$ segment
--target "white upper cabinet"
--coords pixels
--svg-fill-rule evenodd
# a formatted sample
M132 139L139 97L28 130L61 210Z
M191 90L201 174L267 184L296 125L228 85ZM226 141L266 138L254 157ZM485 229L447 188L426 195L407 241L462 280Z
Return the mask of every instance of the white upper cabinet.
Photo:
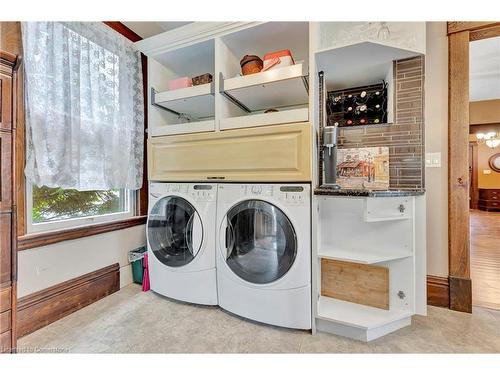
M425 54L425 22L321 22L319 25L319 34L317 50L331 49L364 42L371 42L404 49L422 54Z

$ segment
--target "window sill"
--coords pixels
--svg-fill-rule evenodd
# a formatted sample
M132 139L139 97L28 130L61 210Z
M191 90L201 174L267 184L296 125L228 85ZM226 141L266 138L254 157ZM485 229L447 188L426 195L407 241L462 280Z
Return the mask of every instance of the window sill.
M45 232L24 235L18 237L17 251L20 251L34 248L69 240L86 237L109 232L128 228L146 223L147 216L137 216L125 219L79 227Z

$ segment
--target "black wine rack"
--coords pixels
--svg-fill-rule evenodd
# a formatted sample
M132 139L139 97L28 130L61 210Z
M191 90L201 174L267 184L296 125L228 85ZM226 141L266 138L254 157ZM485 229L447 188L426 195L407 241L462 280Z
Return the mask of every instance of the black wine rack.
M327 121L329 126L337 124L340 127L347 127L383 124L387 123L387 85L383 80L382 83L327 92L327 101L326 105L327 113Z

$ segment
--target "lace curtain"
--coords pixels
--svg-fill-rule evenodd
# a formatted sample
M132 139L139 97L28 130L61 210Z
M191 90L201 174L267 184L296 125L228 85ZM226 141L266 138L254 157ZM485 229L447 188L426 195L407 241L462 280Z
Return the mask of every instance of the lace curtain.
M28 22L22 24L22 32L25 68L27 158L25 172L27 179L35 185L79 190L138 189L142 187L143 163L144 127L143 88L140 54L129 40L100 22Z

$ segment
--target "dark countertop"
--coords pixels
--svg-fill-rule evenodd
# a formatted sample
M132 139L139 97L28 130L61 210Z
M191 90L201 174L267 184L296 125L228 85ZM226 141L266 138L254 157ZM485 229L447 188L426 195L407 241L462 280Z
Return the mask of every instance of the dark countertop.
M314 194L317 195L344 196L353 196L376 197L392 197L413 196L417 196L425 194L425 189L412 189L376 190L354 189L342 189L336 190L326 186L314 188Z

